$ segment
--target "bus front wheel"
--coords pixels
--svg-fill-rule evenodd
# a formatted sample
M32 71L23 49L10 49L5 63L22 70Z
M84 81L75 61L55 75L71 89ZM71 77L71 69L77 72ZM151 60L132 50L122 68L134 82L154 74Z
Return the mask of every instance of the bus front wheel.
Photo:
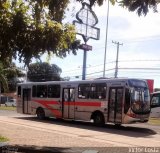
M42 120L45 119L45 113L43 109L44 108L38 108L36 112L38 119Z
M105 124L104 117L101 113L96 113L93 118L93 121L96 126L103 126Z

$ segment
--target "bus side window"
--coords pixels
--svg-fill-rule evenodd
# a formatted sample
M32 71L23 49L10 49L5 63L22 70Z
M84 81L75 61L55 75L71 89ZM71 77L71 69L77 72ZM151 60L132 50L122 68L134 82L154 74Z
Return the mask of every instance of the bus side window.
M32 88L32 97L37 97L37 87L34 85Z
M47 85L37 85L37 97L42 98L46 98L47 96Z
M106 97L106 84L104 83L96 83L91 85L90 98L93 99L105 99Z
M70 89L70 101L73 102L75 101L75 89Z
M17 93L18 97L21 97L21 86L18 86L18 90Z
M60 85L48 85L48 98L60 98Z
M79 84L78 91L78 98L83 99L88 99L89 98L90 90L90 84Z
M124 111L125 115L128 111L130 106L130 94L129 89L126 88L125 93L125 98Z

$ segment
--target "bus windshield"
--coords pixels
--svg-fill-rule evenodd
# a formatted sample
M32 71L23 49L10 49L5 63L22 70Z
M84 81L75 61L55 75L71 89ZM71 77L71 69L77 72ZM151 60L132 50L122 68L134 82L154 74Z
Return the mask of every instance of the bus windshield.
M131 91L131 108L134 113L141 114L146 114L150 112L150 99L149 90L147 85L145 81L137 80L132 80L130 81Z

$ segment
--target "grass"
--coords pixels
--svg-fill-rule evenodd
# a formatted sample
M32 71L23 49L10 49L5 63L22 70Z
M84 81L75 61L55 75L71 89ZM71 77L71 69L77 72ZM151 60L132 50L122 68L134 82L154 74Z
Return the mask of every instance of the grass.
M160 118L150 118L149 121L150 124L156 125L160 125Z
M11 107L7 106L9 107L4 106L0 106L0 110L6 110L15 111L16 109L16 107L15 107L9 106Z
M1 136L0 137L0 142L4 142L9 141L9 139L5 137Z

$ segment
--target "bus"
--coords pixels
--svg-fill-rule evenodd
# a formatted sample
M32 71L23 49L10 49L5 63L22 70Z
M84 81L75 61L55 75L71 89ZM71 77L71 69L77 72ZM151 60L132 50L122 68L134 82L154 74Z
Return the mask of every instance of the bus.
M38 82L31 82L21 83L17 85L17 112L19 113L36 115L39 119L43 119L46 117L52 117L57 118L74 120L89 121L93 122L97 126L103 125L106 123L112 123L117 125L140 122L147 122L149 118L150 112L150 96L148 86L146 81L138 79L119 78L115 79L97 79L93 80L71 81L60 81Z
M153 118L160 118L160 91L156 91L158 92L153 92L151 95L151 110L150 117Z

